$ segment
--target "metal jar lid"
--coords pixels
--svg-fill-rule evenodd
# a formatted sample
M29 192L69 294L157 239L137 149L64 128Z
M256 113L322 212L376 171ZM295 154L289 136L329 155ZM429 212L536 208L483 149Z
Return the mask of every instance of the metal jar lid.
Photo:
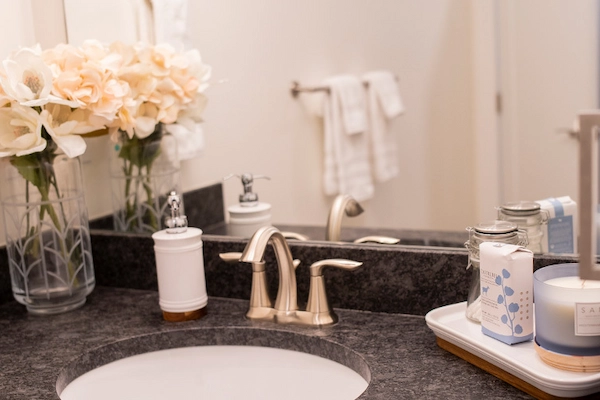
M491 222L481 223L473 227L467 228L469 232L469 240L465 243L465 247L469 250L470 261L478 261L479 257L479 244L485 242L498 242L526 246L527 244L527 236L525 232L518 229L517 225L511 222L502 220L496 220Z
M541 207L538 203L529 201L522 201L518 202L514 202L505 204L500 207L501 212L506 215L521 216L533 215L540 212Z
M517 225L507 221L496 220L491 222L481 223L472 228L477 234L491 235L502 235L517 232L518 228Z

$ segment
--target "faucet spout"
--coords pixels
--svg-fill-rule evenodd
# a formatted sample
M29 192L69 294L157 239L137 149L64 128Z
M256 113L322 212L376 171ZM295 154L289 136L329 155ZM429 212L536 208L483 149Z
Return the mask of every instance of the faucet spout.
M247 262L258 262L262 261L267 244L271 243L274 249L277 260L279 275L279 287L274 308L279 312L287 313L294 312L298 309L297 300L297 291L295 269L292 259L291 253L284 236L277 228L270 226L266 226L257 230L250 240L242 254L240 261Z
M361 206L352 196L346 194L342 194L337 196L333 203L328 216L326 232L326 241L340 241L341 231L341 226L343 215L345 214L351 217L359 215L363 212L363 208Z

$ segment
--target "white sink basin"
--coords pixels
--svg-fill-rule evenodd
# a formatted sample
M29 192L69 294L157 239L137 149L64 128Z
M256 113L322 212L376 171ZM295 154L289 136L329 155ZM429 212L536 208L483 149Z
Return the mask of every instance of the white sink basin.
M320 357L296 351L262 347L226 345L182 347L145 353L118 360L94 369L80 376L67 385L60 395L61 400L118 400L191 399L264 400L275 399L280 400L309 399L348 400L355 399L368 387L368 382L355 371L339 363Z

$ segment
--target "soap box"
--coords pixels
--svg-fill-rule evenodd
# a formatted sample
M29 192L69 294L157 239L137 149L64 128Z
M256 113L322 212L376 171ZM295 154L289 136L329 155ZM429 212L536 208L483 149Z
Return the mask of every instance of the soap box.
M481 317L482 333L508 344L512 344L532 340L534 319L533 310L533 253L521 246L491 242L480 243L480 274L481 296Z
M548 218L547 224L543 225L542 250L543 253L553 253L557 254L564 253L570 254L577 253L577 236L578 232L577 221L577 203L568 196L554 198L548 198L543 200L535 201L541 206L541 210L545 210L548 214Z

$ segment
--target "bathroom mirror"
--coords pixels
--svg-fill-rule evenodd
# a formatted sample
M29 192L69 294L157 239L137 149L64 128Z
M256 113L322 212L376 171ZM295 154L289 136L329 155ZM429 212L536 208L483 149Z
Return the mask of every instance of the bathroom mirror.
M187 191L214 184L230 173L248 172L270 176L271 180L254 184L260 199L273 205L273 223L288 226L324 226L334 197L323 195L323 122L312 112L319 97L308 93L293 99L289 91L292 80L311 87L332 75L347 73L360 75L371 70L386 69L396 73L406 112L389 123L389 132L397 139L399 175L388 181L375 183L375 197L362 203L365 211L361 216L345 219L343 225L384 231L395 230L465 232L465 227L495 218L495 207L507 201L534 200L568 195L577 200L577 140L566 134L580 109L598 107L598 4L592 0L553 0L507 1L435 0L426 2L382 0L375 3L362 0L260 0L252 3L240 0L189 0L185 15L155 15L155 18L178 18L187 22L189 33L185 44L198 49L213 71L204 122L205 150L201 157L183 163L183 189ZM134 0L63 0L67 40L76 45L87 39L137 41ZM105 162L106 138L89 139L85 161L88 208L92 219L111 213ZM224 185L225 207L235 204L242 185L228 180Z

